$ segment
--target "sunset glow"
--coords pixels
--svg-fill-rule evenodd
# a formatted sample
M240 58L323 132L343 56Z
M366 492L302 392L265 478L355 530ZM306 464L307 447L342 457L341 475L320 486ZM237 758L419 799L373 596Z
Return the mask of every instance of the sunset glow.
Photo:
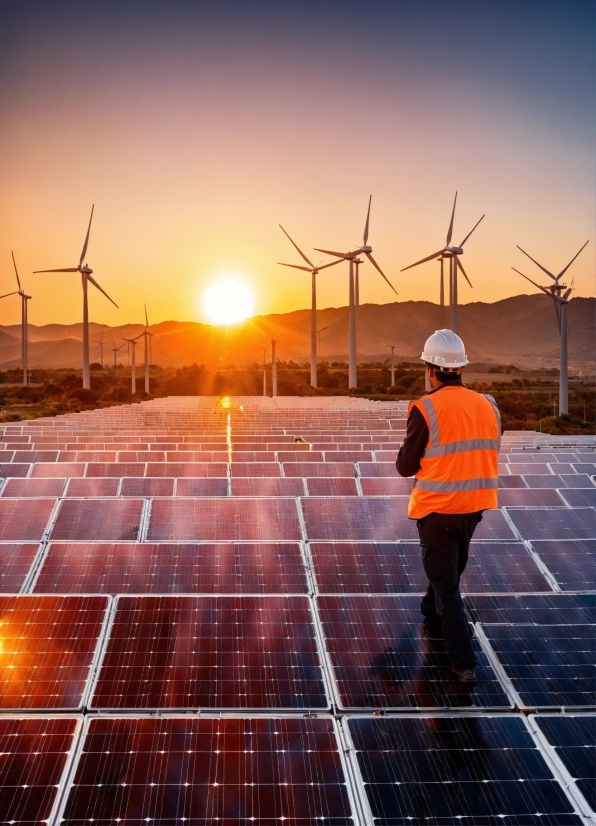
M226 279L217 282L207 290L204 299L204 310L210 322L217 325L229 325L238 323L250 317L254 311L254 296L248 287L240 281L235 279Z

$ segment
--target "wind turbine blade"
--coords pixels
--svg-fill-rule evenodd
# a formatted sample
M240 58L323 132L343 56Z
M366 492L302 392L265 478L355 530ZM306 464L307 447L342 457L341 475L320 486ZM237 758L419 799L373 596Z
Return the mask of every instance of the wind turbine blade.
M435 259L443 254L444 250L443 249L433 254L428 256L401 270L402 272L406 270L414 267L431 260Z
M567 300L572 290L570 287L563 295L562 298L563 300Z
M19 291L22 289L19 277L15 259L13 250L11 251L14 267L18 285Z
M339 263L341 263L342 259L339 259L326 264L323 264L317 267L318 271L335 265Z
M41 273L62 272L79 272L79 268L63 268L59 269L53 269L42 271L33 271L34 275L36 273Z
M144 306L145 311L146 323L146 329L149 325L148 322L148 318L146 304Z
M281 225L279 225L282 230L296 249L305 262L312 268L314 266L312 263L300 249Z
M332 256L344 259L346 254L333 251L321 249L322 248L315 248L316 251L319 251Z
M518 270L516 268L512 267L512 269L523 277L544 293L552 297L552 293L550 291L534 282L533 280L526 276Z
M303 271L312 272L310 268L299 265L285 264L287 263L279 262L275 262L279 265L298 269Z
M473 286L464 269L463 266L460 261L458 256L455 256L457 265L466 279L469 284L472 289L474 287Z
M486 215L483 215L464 239L460 244L460 247L462 247L472 234L483 219Z
M13 291L13 292L0 296L0 299L6 297L17 294L19 294L19 291Z
M455 197L452 212L450 223L448 230L446 242L446 246L449 246L451 241L453 228L454 216L456 206L457 196L457 192L456 190Z
M94 209L94 205L92 205L91 215L87 232L83 248L81 254L79 265L82 265L85 257L88 245L89 238L91 225L93 216Z
M567 266L562 270L556 278L556 280L559 280L564 274L579 255L581 252L589 242L590 241L586 241L585 243L578 252L571 260Z
M101 292L112 302L119 310L118 306L103 289L92 276L88 275L87 274L87 279Z
M516 245L518 249L538 266L541 270L555 281L557 281L557 277L555 276L541 265L526 252L518 245Z
M370 253L366 252L365 254L369 260L377 270L382 276L396 295L399 295L395 289L389 280L385 275Z
M367 245L369 230L369 223L372 194L369 198L369 202L367 216L366 221L363 238L363 243L365 247Z

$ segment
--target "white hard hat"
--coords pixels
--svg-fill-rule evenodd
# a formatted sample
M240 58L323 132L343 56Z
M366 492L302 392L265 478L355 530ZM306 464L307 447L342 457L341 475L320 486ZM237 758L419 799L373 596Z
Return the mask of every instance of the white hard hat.
M463 341L459 336L449 329L443 329L437 331L426 340L421 357L422 360L438 368L457 368L465 366L468 362Z

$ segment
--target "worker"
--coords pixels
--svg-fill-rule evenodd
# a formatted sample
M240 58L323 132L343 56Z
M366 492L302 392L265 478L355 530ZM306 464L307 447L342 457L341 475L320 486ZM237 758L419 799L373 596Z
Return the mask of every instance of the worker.
M421 604L424 637L429 640L443 640L449 659L451 670L462 683L475 683L477 663L460 589L460 578L466 566L471 539L485 509L498 508L498 455L500 444L501 426L498 408L493 397L467 389L462 380L462 374L468 361L463 341L451 330L441 329L427 339L420 359L425 362L425 389L430 392L409 405L406 434L396 462L400 476L416 476L409 502L408 517L417 520L424 569L430 583Z

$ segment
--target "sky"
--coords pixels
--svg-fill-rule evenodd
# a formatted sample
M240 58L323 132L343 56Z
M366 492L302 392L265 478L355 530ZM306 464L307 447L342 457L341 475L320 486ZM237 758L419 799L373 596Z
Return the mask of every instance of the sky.
M168 0L0 0L0 294L15 287L10 251L14 251L25 289L33 296L28 317L32 324L79 322L82 314L81 286L77 274L33 275L32 270L77 265L93 203L95 212L87 258L96 279L120 307L119 311L91 287L90 318L111 325L142 321L145 302L151 324L170 319L206 321L201 299L209 286L225 277L237 277L254 292L256 314L281 313L310 306L310 275L276 265L302 262L278 226L280 222L312 261L331 260L312 248L347 250L361 244L369 194L372 198L369 244L401 300L439 300L438 263L432 262L401 274L401 268L443 247L455 191L458 195L453 241L460 242L483 213L487 215L467 244L462 261L474 287L460 284L459 301L495 301L534 289L510 268L514 266L541 283L540 271L516 249L517 243L550 270L560 271L586 240L591 241L571 269L576 295L595 295L595 9L592 0L282 0ZM321 308L348 304L347 263L320 273L318 301ZM367 263L361 267L361 302L389 303L396 298L379 274ZM15 295L1 301L0 324L17 323L20 303Z

